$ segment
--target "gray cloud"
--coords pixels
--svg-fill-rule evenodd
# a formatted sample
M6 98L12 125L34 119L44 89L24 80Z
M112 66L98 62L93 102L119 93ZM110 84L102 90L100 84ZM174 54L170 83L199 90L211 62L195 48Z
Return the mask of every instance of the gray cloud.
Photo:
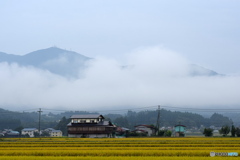
M12 106L7 109L18 109L37 108L39 107L57 109L55 108L82 110L99 110L103 107L110 109L118 109L121 107L141 107L161 104L162 105L196 107L219 106L233 106L240 105L240 101L239 97L240 93L240 76L191 76L188 74L190 69L189 66L190 62L179 54L161 47L153 47L149 48L144 48L136 50L125 57L125 63L130 67L122 67L123 63L116 60L102 57L95 58L87 65L89 66L84 72L80 71L81 78L77 79L68 79L51 73L47 71L39 70L35 68L27 67L21 67L15 64L0 63L0 106Z

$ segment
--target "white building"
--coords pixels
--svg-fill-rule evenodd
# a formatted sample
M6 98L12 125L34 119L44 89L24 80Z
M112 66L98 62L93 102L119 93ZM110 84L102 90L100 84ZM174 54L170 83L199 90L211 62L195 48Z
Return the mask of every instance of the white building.
M60 130L54 130L50 132L50 136L53 137L62 137L62 131Z
M34 137L34 132L38 132L38 129L34 128L24 128L21 132L22 135L29 135L29 137Z
M62 137L62 131L60 130L56 130L52 128L48 128L43 131L45 131L49 133L50 137Z

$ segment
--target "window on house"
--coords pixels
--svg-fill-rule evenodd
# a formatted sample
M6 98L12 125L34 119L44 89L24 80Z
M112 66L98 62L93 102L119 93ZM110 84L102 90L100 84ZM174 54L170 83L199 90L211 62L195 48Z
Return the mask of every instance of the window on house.
M73 123L77 123L78 122L77 119L73 119L72 122Z
M81 119L81 123L86 123L86 120L85 119Z

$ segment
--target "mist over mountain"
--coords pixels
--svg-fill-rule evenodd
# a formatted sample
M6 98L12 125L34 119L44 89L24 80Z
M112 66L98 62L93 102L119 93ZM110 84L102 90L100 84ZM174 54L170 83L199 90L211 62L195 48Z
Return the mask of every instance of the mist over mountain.
M79 78L80 72L84 72L82 71L87 67L86 62L92 59L92 58L87 57L76 52L62 49L55 47L50 47L50 48L38 50L27 54L22 56L9 54L1 52L0 53L0 62L6 62L10 64L16 63L20 66L28 67L31 66L40 69L48 71L52 73L66 77L70 77ZM214 76L221 75L216 72L202 67L194 64L190 64L189 67L189 75L192 76ZM132 68L127 65L122 67L124 69Z
M157 105L161 105L177 107L200 108L236 108L240 105L239 94L240 96L239 76L223 75L209 69L196 65L191 65L191 62L180 54L165 48L156 45L155 47L143 48L135 50L128 54L122 60L99 56L92 58L73 52L53 47L32 52L22 56L0 53L0 107L5 109L18 110L23 110L35 108L61 109L82 110L89 111L114 110L127 108L127 109Z
M195 64L191 64L190 67L190 72L189 72L191 76L218 76L223 74L220 74L212 70L204 68L204 67L199 66Z
M49 48L35 51L22 56L16 55L12 55L1 52L0 53L0 62L15 63L16 63L21 66L25 66L26 67L31 66L39 69L46 70L52 73L67 77L78 77L80 71L82 71L86 66L86 61L90 60L91 58L85 56L75 52L62 49L56 47L53 47Z

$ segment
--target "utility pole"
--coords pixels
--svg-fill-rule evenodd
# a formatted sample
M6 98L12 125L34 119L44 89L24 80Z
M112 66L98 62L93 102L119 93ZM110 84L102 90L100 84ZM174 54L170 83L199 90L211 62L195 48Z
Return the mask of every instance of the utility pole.
M160 105L158 105L158 114L156 126L157 130L158 133L160 126Z
M41 111L42 113L41 109L40 107L38 113L39 111L39 136L41 139L41 132L40 134L41 124L40 126L41 122L40 124L41 120Z

